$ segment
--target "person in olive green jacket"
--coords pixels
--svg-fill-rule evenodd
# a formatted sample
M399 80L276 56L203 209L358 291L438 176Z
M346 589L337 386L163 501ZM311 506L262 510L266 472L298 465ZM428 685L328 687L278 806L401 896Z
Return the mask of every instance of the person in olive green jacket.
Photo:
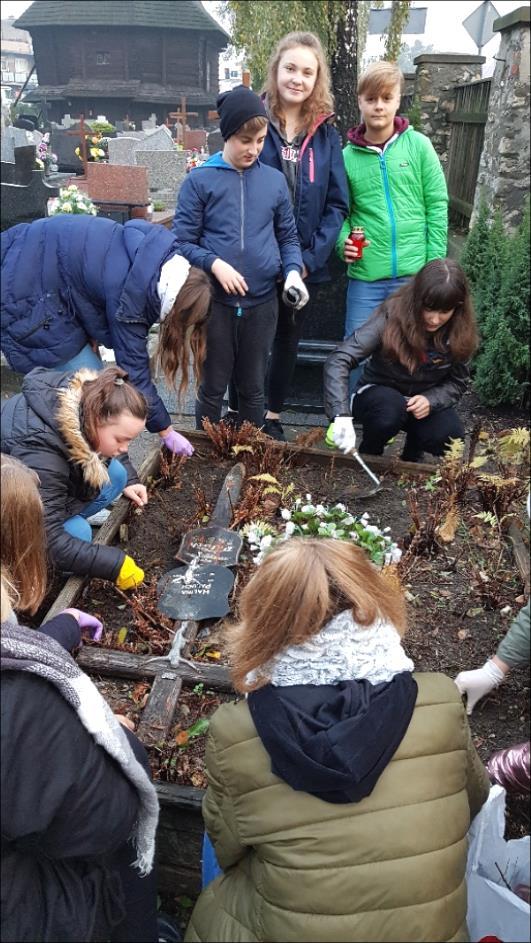
M389 62L378 62L370 65L359 79L357 91L362 123L349 131L343 154L349 190L349 214L340 231L336 247L340 258L348 263L348 282L345 339L366 321L372 311L429 261L447 256L448 197L445 179L439 159L428 137L413 129L406 118L397 115L404 81L399 67ZM358 248L349 237L353 228L363 228L366 242L360 257ZM359 368L353 372L351 391L362 373Z
M284 941L467 941L465 868L469 824L488 796L488 778L472 744L464 709L453 681L440 674L415 674L400 641L406 624L402 593L379 573L362 550L349 541L291 538L269 552L241 595L241 624L229 631L233 683L246 699L221 706L211 719L206 762L209 783L203 805L205 827L223 873L202 890L184 938L188 941Z

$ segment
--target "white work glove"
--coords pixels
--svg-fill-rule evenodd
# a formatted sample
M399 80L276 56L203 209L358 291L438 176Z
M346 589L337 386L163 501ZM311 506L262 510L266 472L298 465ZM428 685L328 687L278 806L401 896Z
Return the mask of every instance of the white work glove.
M488 660L481 668L468 671L460 672L455 679L455 683L461 695L466 695L467 701L466 713L471 715L474 708L478 701L502 683L505 677L504 673L492 660Z
M352 417L340 416L334 420L332 433L334 442L339 449L345 453L352 451L356 445L356 437Z
M302 309L307 303L309 299L309 294L304 282L300 275L296 270L292 270L288 274L284 282L282 298L284 303L290 305L296 310Z

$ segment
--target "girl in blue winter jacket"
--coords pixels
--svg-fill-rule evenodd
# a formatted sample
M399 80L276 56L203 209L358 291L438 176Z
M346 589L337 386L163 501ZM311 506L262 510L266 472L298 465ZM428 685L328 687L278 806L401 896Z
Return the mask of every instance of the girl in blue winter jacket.
M158 433L163 443L174 453L192 455L193 449L188 440L172 429L170 416L151 378L147 340L151 326L160 321L158 358L168 385L175 386L176 373L181 372L180 394L188 384L188 365L192 356L196 382L204 359L206 330L211 290L208 275L192 266L178 253L175 238L163 227L136 219L123 225L98 217L64 214L14 226L1 234L1 311L2 349L12 369L24 374L39 366L65 373L85 368L102 370L103 364L97 353L99 344L114 350L116 361L147 400L149 409L147 430Z
M308 286L329 280L327 264L342 224L348 212L348 191L339 135L332 123L334 116L329 71L320 41L313 33L293 31L281 39L270 59L264 97L269 124L260 161L283 172L288 185L304 264L302 275ZM304 325L304 314L285 303L279 292L279 315L269 368L266 395L268 409L265 414L264 431L275 439L284 440L280 416L292 379L297 359L297 352ZM231 388L230 407L234 412L238 409L235 391Z

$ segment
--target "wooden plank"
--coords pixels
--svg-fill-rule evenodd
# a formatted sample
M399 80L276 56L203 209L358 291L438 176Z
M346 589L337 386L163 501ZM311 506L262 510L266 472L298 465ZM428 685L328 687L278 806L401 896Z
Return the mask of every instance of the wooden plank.
M229 527L232 520L232 515L233 509L239 500L241 489L245 475L245 466L241 463L237 463L229 472L226 476L222 485L212 514L209 521L209 526L214 525L225 527Z
M461 213L468 218L472 216L473 205L455 196L450 195L449 199L451 208L456 210Z
M461 110L448 114L447 120L452 123L475 124L486 124L488 116L488 112L469 112Z
M78 598L89 577L71 576L66 582L63 588L43 619L43 624L60 612L73 605ZM108 520L103 524L94 540L95 544L109 545L125 520L131 507L131 502L126 498L122 497L112 510ZM142 482L146 482L148 478L154 475L158 469L160 462L160 449L157 447L147 455L138 472L139 477Z
M400 474L404 473L423 474L434 474L438 468L437 464L433 464L421 462L417 463L407 462L392 456L369 456L363 456L370 466L378 469L392 471ZM282 448L288 452L313 461L320 465L330 464L333 460L337 466L351 465L356 461L338 450L330 450L325 448L307 447L302 448L293 443L282 443ZM197 430L178 430L190 440L194 445L200 446L207 444L211 441L205 432Z
M520 529L515 522L511 522L507 529L507 534L512 546L514 556L524 587L525 594L529 597L530 593L531 583L529 563L529 548L526 544Z
M203 798L205 794L205 790L190 786L185 786L171 783L157 782L155 785L160 802L166 805L174 806L183 809L193 811L200 811Z
M137 733L138 737L146 746L167 738L182 685L182 679L177 672L166 668L159 672L155 678L147 703L143 710Z
M152 679L167 666L167 661L161 656L160 658L128 652L85 645L81 650L76 659L83 670L89 673L105 676L119 677L133 680ZM210 688L225 691L233 691L227 666L204 664L198 661L192 666L182 662L174 670L187 683L203 683Z

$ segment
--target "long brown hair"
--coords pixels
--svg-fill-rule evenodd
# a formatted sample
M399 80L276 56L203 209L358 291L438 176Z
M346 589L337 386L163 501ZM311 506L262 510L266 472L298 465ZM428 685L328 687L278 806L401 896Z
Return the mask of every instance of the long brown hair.
M0 463L1 485L0 501L1 513L1 551L2 583L12 605L17 609L32 614L36 612L46 593L47 574L43 514L43 508L38 488L39 480L35 472L11 456L2 453Z
M301 644L320 631L324 624L341 611L350 609L356 622L367 627L379 617L392 623L402 635L405 630L405 604L401 593L379 573L362 550L349 542L330 539L290 538L268 554L241 594L240 601L240 624L227 629L228 644L232 666L231 674L235 688L242 692L252 690L268 683L268 677L260 672L261 667L286 647ZM258 676L255 682L249 683L245 676L255 670Z
M317 76L315 85L311 95L301 106L302 124L300 130L304 129L309 130L318 118L324 114L331 114L334 110L334 101L331 89L331 81L330 74L323 48L319 39L315 34L308 32L291 32L281 39L274 50L269 61L267 76L262 91L266 93L268 107L271 115L284 127L284 119L281 102L278 93L277 74L280 60L285 52L296 47L306 47L315 55L317 62Z
M160 327L157 358L168 385L175 388L180 399L189 384L189 362L192 357L194 379L198 386L201 375L201 370L206 354L206 332L211 302L212 288L210 279L204 271L195 267L191 267L189 274L177 296L173 306ZM181 373L181 381L177 389L176 378L179 369Z
M478 337L475 315L467 279L459 264L450 258L433 260L425 265L413 279L388 298L384 304L389 314L382 338L382 355L403 365L410 373L414 372L423 361L427 347L428 338L422 316L424 310L447 312L453 309L453 315L446 324L430 336L430 343L439 351L449 353L453 361L464 362L471 357L478 344Z
M98 437L98 429L125 412L129 412L135 418L145 421L148 414L148 407L145 396L129 382L127 373L119 367L109 366L100 372L95 379L84 381L80 401L80 409L82 420L82 430L85 437L93 449L97 449Z

